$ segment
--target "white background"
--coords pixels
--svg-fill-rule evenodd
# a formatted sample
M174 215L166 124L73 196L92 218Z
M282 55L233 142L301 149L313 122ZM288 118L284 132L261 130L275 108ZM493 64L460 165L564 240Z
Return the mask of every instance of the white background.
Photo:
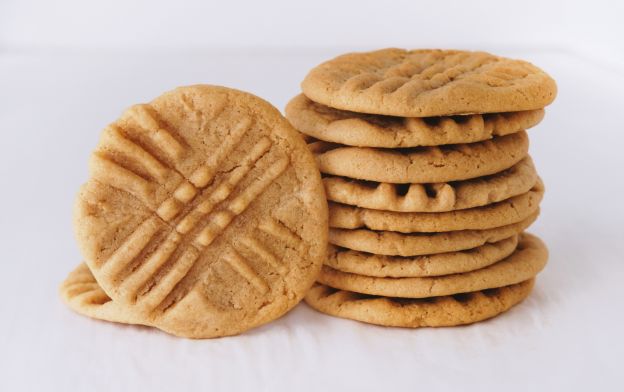
M0 265L0 390L116 390L383 390L415 388L422 390L621 390L623 386L624 276L624 154L624 57L623 2L503 1L317 1L309 2L169 1L38 1L0 0ZM389 46L470 48L530 60L550 73L559 83L559 95L541 125L530 131L532 155L547 186L541 217L530 230L544 238L552 256L531 297L512 311L489 322L458 328L407 330L376 327L322 315L302 304L278 321L237 337L203 341L181 340L153 330L94 321L72 313L59 300L56 287L80 259L72 234L71 211L76 190L87 177L87 157L97 142L100 130L128 105L149 100L174 86L193 83L221 84L250 91L283 108L310 67L341 52Z

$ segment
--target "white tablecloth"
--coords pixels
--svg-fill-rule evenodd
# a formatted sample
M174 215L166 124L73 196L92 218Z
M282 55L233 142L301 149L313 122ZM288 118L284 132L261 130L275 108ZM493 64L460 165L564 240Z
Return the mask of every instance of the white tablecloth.
M624 144L624 70L565 52L523 51L498 53L529 59L552 74L559 83L559 95L542 124L530 131L532 156L547 186L540 219L530 230L545 239L552 256L531 297L510 312L491 321L465 327L415 330L383 328L325 316L301 304L280 320L237 337L200 341L175 338L152 329L94 321L73 313L61 303L56 287L80 259L72 234L71 212L76 190L87 177L87 157L99 138L99 131L128 105L148 100L177 85L201 83L228 85L258 94L281 108L299 89L298 84L309 68L339 51L213 52L201 53L59 52L0 52L0 233L2 272L0 276L0 390L116 390L249 390L323 390L341 387L347 390L388 390L393 386L423 390L526 390L530 388L560 390L614 390L622 387L624 272Z

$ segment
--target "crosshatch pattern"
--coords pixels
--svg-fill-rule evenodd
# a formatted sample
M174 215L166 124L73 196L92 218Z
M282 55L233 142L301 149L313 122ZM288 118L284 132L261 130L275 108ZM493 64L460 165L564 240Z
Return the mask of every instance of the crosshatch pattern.
M326 227L323 218L327 208L322 202L322 183L313 169L313 159L302 140L295 146L287 137L298 137L290 127L284 134L285 119L266 118L237 106L230 98L214 99L206 109L197 108L197 96L181 94L178 100L164 100L132 107L116 122L106 128L90 163L91 180L83 188L77 205L77 225L86 261L103 290L117 303L130 307L148 323L162 326L162 320L193 317L186 309L199 306L203 309L199 317L223 316L239 318L273 308L285 311L302 297L307 280L311 284L322 260ZM84 226L88 222L108 221L103 234ZM301 159L309 159L307 166L301 164ZM129 210L117 212L120 205ZM262 322L264 314L252 323Z

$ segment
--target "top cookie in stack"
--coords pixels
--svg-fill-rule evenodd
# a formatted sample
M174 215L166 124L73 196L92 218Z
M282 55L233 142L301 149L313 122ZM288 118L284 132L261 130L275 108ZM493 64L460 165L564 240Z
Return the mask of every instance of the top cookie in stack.
M489 318L510 308L529 294L535 276L546 264L547 250L538 238L522 232L536 219L544 189L528 154L529 141L525 130L538 124L544 116L544 107L554 101L557 85L546 73L529 63L480 52L441 50L411 50L390 49L342 55L311 70L302 83L303 94L293 98L286 108L287 119L306 136L320 168L330 206L330 249L318 284L305 298L310 305L324 313L384 325L416 327L465 324Z

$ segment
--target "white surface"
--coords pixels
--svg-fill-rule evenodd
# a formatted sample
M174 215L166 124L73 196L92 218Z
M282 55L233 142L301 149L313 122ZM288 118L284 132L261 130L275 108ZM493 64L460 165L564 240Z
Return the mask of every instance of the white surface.
M200 390L391 390L396 387L424 390L614 390L622 388L624 269L624 202L624 127L622 123L624 68L618 65L616 25L609 23L618 13L589 1L582 9L548 6L541 8L550 15L560 9L565 20L552 18L554 26L565 28L549 35L549 20L520 7L507 13L516 16L493 25L489 16L504 6L481 1L448 17L453 24L462 15L473 22L464 29L431 22L415 6L394 16L380 2L343 26L338 22L340 13L307 6L298 20L294 4L273 15L254 8L214 8L214 14L174 10L170 21L160 13L102 2L90 12L85 2L46 2L0 1L0 247L2 251L0 283L0 391L41 390L75 391ZM130 104L146 101L175 86L200 82L226 85L250 91L283 108L310 66L354 47L350 45L467 46L530 60L552 73L559 85L559 96L541 125L530 131L532 155L547 186L542 215L531 231L543 237L551 250L551 259L530 298L507 314L488 322L460 328L406 330L382 328L322 315L301 304L282 319L238 337L204 341L181 340L150 329L94 321L72 313L59 300L56 287L80 259L72 234L71 211L75 192L87 176L87 158L98 139L100 130ZM209 49L223 40L230 46L273 46L272 50ZM614 57L587 55L588 42L613 50ZM248 10L243 19L221 18L234 9ZM357 23L373 13L377 22L370 30ZM429 8L441 15L446 10L458 10L448 4ZM348 43L347 47L330 50L312 48ZM157 40L161 27L169 30L165 42ZM184 12L191 17L191 27L179 22ZM307 48L279 49L302 41ZM418 34L421 21L431 34ZM328 17L328 24L316 26L319 17ZM417 23L408 30L410 11ZM578 23L586 10L588 24ZM405 42L410 31L417 39ZM208 34L220 30L219 39ZM238 29L223 29L233 23ZM206 34L202 40L194 32Z
M532 155L548 187L541 217L531 230L544 239L551 249L551 262L540 276L534 294L523 304L493 321L462 328L408 330L380 328L318 314L303 304L279 321L237 337L208 341L177 339L152 330L101 323L74 314L62 305L56 293L57 285L80 259L72 237L71 208L76 190L86 178L86 162L102 128L130 104L150 99L169 87L196 82L219 83L253 91L281 107L297 91L298 82L311 65L336 53L273 53L269 55L208 54L180 55L56 55L6 54L0 57L0 116L2 148L0 175L2 180L0 233L3 255L3 272L0 278L0 390L135 390L139 389L172 390L180 385L212 390L301 388L309 390L340 386L368 390L391 385L411 386L426 389L464 388L522 390L528 387L581 389L591 386L612 389L621 378L623 315L624 248L621 231L624 226L622 140L621 108L624 77L581 59L562 53L512 53L541 65L558 80L560 92L542 124L530 131Z

